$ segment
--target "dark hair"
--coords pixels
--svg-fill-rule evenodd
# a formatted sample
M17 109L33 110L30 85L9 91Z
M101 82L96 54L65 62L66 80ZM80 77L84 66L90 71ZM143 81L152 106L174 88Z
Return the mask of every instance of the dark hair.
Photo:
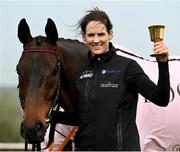
M93 10L88 10L87 13L89 13L85 15L78 23L78 28L81 28L81 32L85 32L84 33L86 32L86 27L89 22L94 21L98 21L104 24L106 27L108 34L111 31L113 26L108 16L105 12L100 10L96 7L96 8L91 9Z

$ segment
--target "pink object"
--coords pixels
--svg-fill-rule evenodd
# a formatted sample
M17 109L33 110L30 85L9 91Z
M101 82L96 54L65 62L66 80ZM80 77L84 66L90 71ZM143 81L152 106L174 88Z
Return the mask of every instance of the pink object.
M53 147L53 151L57 151L57 150L59 147L64 141L66 136L68 135L71 130L73 126L69 126L61 124L57 124L56 127L56 129L58 132L55 132L54 139ZM45 148L47 146L49 135L49 129L48 127L47 132L45 136L44 140L41 144L41 149ZM45 150L40 150L43 152L48 152L48 149L43 149ZM58 133L59 131L61 133ZM74 149L74 146L73 147Z

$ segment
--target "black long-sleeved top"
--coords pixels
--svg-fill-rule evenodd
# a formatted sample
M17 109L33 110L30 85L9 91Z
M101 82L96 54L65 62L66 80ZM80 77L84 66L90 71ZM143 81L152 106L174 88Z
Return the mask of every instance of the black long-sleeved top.
M131 59L117 55L115 52L117 51L110 42L110 47L108 53L92 57L89 53L89 64L81 67L76 77L76 82L78 97L78 113L68 112L58 114L58 122L68 124L75 124L79 123L79 128L75 136L76 149L79 150L131 150L140 150L139 137L137 127L135 122L138 97L138 92L147 99L159 106L167 106L169 102L170 83L169 78L168 62L166 63L162 63L158 62L159 70L159 79L157 85L152 82L144 72L137 62Z

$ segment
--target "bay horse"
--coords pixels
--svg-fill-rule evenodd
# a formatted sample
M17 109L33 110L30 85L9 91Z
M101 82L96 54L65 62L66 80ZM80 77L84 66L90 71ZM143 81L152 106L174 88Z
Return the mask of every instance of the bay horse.
M43 141L47 126L46 125L46 120L51 116L51 110L59 104L66 110L74 110L76 106L75 79L75 74L80 65L82 65L87 62L87 56L88 50L87 45L77 40L66 39L62 38L58 38L58 34L56 26L53 20L48 17L47 22L45 29L46 36L41 36L32 37L31 34L30 29L24 17L19 23L18 28L18 37L20 41L23 45L23 51L16 68L17 70L19 82L18 86L19 90L19 96L21 104L23 111L23 120L21 124L20 132L22 136L29 143L39 143Z

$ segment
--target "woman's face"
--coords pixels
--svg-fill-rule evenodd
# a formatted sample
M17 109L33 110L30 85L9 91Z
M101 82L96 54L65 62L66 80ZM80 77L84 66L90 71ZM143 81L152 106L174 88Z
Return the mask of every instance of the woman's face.
M102 23L98 21L92 21L87 24L85 33L82 33L83 40L85 41L90 50L92 55L97 55L102 54L108 51L109 47L109 41L112 39L113 35L112 31L111 30L109 34L107 31L107 30L106 26Z

